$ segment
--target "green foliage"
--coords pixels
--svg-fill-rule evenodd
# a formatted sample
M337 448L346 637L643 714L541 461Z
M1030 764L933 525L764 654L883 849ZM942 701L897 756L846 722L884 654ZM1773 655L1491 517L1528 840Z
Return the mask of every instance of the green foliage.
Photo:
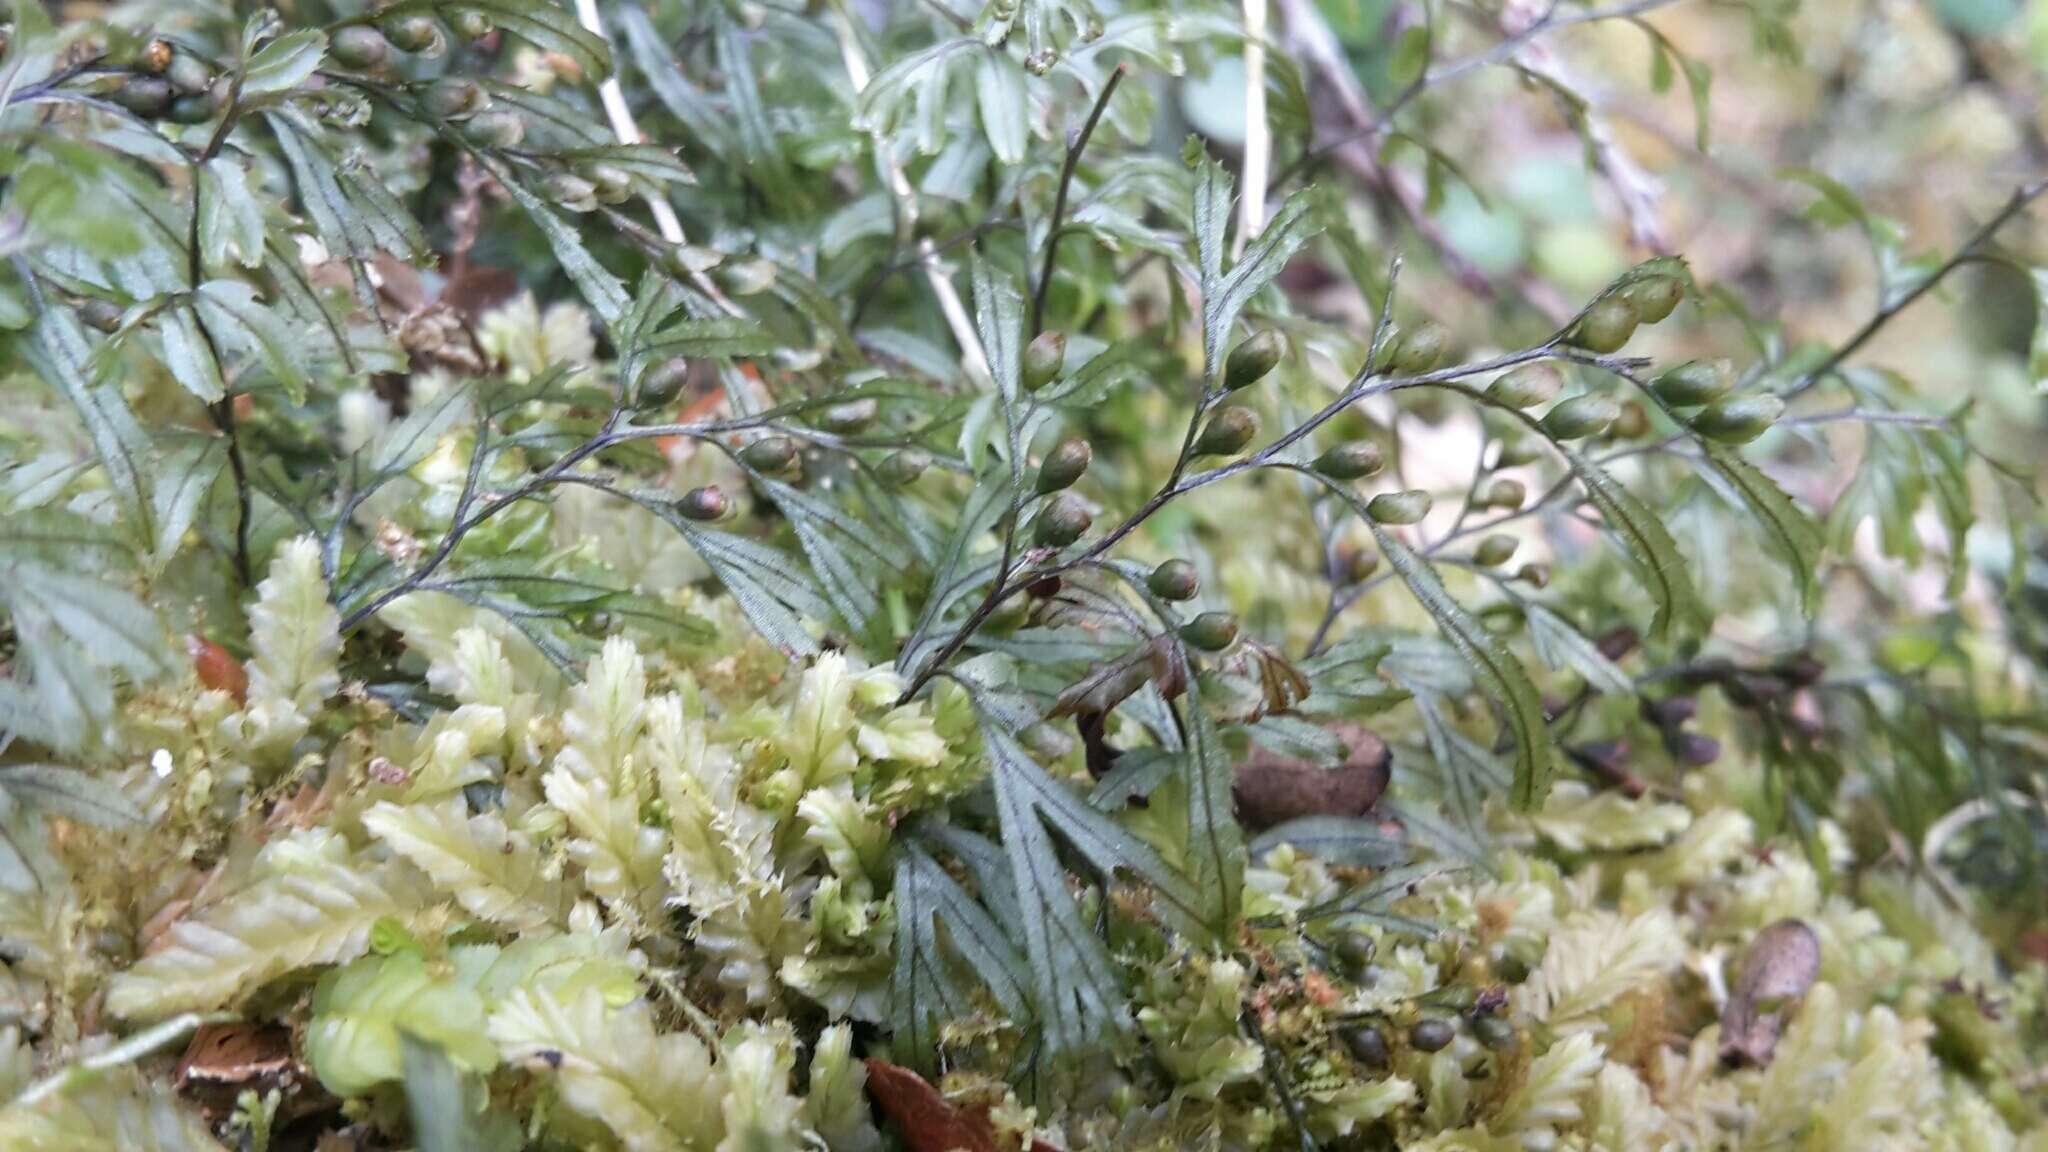
M534 1148L932 1150L920 1124L971 1126L975 1147L2030 1148L2038 1146L2043 745L2037 452L2048 276L2024 247L2035 183L1932 252L1848 180L1794 170L1804 212L1745 226L1779 242L1844 228L1868 245L1876 302L1835 342L1803 341L1770 272L1663 254L1674 214L1574 65L1568 27L1624 19L1646 36L1651 93L1685 76L1692 140L1706 148L1725 46L1640 4L1497 13L1436 5L913 3L813 6L517 0L323 0L269 8L16 3L0 41L0 1121L6 1148L268 1148L288 1129L445 1152ZM2036 290L2025 347L1969 361L2003 388L1869 366L1894 318L1986 264L2014 265ZM1476 221L1526 209L1554 146L1495 148L1481 121L1557 129L1619 215L1529 213L1546 236L1526 264L1469 251ZM1730 1046L1712 1021L1747 942L1789 918L1820 941L1819 975ZM218 1069L169 1051L201 1023L283 1047L274 1067ZM1711 16L1790 58L1791 13L1761 0ZM1470 100L1451 93L1485 74L1523 86ZM897 1064L945 1092L912 1108Z

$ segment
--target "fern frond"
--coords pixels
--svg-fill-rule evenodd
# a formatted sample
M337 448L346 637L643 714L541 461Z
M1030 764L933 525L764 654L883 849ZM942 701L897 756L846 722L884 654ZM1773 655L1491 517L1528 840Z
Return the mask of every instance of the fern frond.
M1533 1149L1547 1144L1555 1128L1577 1122L1582 1116L1580 1099L1591 1087L1603 1063L1604 1049L1583 1032L1562 1037L1531 1061L1524 1078L1502 1104L1489 1130L1523 1135L1525 1145Z
M568 854L583 868L586 887L615 910L645 919L659 906L663 886L661 833L641 822L641 806L633 796L616 794L609 780L585 778L560 765L547 774L543 783L547 803L564 817L572 833Z
M663 836L642 821L642 807L651 790L637 755L647 709L644 663L630 641L614 636L590 664L584 682L572 689L562 724L567 744L542 782L548 803L564 817L571 831L570 855L584 870L587 887L616 911L644 920L657 912L662 898Z
M1595 1082L1588 1121L1592 1146L1598 1152L1663 1152L1671 1146L1670 1120L1653 1100L1644 1082L1629 1067L1609 1062L1601 1067Z
M813 1049L804 1108L805 1121L831 1152L874 1152L881 1147L881 1137L871 1118L865 1092L866 1067L852 1055L853 1030L848 1024L838 1023L824 1029Z
M0 1147L12 1152L223 1152L202 1118L182 1105L167 1088L148 1082L132 1069L119 1069L35 1101L0 1106Z
M795 1039L788 1023L769 1026L747 1022L726 1037L718 1064L726 1085L723 1103L724 1134L717 1152L751 1152L768 1149L798 1149L804 1146L801 1102L791 1093L790 1084L795 1058Z
M648 1005L640 1000L613 1010L596 989L586 989L565 1000L546 990L531 988L515 991L493 1012L488 1031L505 1058L551 1069L563 1102L570 1110L606 1126L628 1152L707 1152L717 1147L724 1134L725 1073L713 1065L710 1050L692 1034L656 1032Z
M437 973L415 952L402 952L386 957L368 956L323 977L313 999L313 1018L304 1041L309 1063L327 1089L340 1096L359 1095L377 1084L399 1080L403 1071L401 1030L442 1047L460 1066L484 1074L496 1065L497 1051L484 1034L486 1009L482 996L456 973Z
M244 889L171 927L165 946L142 959L110 983L106 1004L112 1015L131 1020L155 1020L182 1011L220 1008L279 976L306 967L344 962L366 951L372 928L380 919L415 920L432 898L416 872L406 865L325 856L314 865L275 866Z
M254 655L248 666L250 701L281 701L302 716L308 716L339 687L339 614L329 601L329 589L321 571L319 543L310 535L293 538L278 549L266 578L258 585L258 601L250 610L250 637Z
M371 834L428 876L439 890L455 898L471 915L517 930L529 930L558 919L566 909L566 894L559 880L551 876L539 851L527 836L509 829L496 813L467 815L459 796L438 804L402 806L381 801L364 814L362 821Z
M1659 802L1649 797L1631 798L1612 788L1595 792L1580 782L1559 782L1540 810L1527 816L1525 823L1565 852L1620 851L1661 845L1688 826L1693 818L1684 806Z
M1559 1032L1601 1029L1598 1013L1631 990L1674 969L1683 957L1685 944L1673 915L1661 908L1630 917L1597 910L1574 915L1551 937L1541 965L1520 990L1521 1008Z

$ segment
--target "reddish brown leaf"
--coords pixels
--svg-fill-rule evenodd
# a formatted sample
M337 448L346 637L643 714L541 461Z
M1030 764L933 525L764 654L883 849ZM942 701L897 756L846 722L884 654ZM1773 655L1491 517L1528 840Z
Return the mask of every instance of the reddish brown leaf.
M882 1114L891 1122L908 1152L997 1152L994 1131L986 1116L966 1111L947 1101L937 1089L912 1070L872 1056L865 1061L868 1073L867 1086Z
M1312 815L1360 816L1370 810L1384 791L1390 778L1390 755L1384 741L1360 725L1338 721L1326 725L1349 749L1345 761L1334 769L1327 769L1254 746L1247 758L1237 766L1233 791L1239 820L1250 831L1261 830L1300 817Z
M939 1090L910 1069L870 1056L866 1061L868 1091L909 1152L998 1152L998 1140L985 1108L961 1108L946 1100ZM1046 1141L1033 1139L1031 1152L1063 1152Z
M195 635L188 638L187 645L198 679L205 688L229 693L239 705L246 702L248 678L243 665L219 645Z

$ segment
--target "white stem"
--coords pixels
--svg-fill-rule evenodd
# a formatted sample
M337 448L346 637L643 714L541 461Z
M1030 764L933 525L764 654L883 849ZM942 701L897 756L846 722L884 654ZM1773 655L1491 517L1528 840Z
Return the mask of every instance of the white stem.
M621 85L614 68L614 74L605 78L599 85L600 98L615 136L622 144L631 145L641 143L644 139L624 98ZM669 243L679 245L685 242L685 235L671 204L662 196L650 194L647 199L659 233ZM608 39L595 0L576 0L578 20L585 29L601 39Z
M1241 256L1245 246L1261 229L1265 221L1266 191L1270 171L1271 143L1265 94L1266 36L1268 17L1268 0L1243 0L1244 26L1245 148L1240 196L1240 223L1234 246L1234 255Z
M599 95L614 135L623 145L639 144L645 140L625 100L615 71L600 83ZM664 194L652 192L645 197L660 236L668 243L679 246L685 243L686 235L674 210ZM727 314L735 317L744 315L703 271L690 273L690 281ZM579 23L589 32L610 44L595 0L576 0Z
M917 247L921 265L944 318L961 351L963 368L977 383L991 385L993 376L972 320L950 278L938 266L936 245L928 236L918 240ZM892 195L898 200L901 225L899 236L913 231L917 220L915 192L895 155L892 143L878 133L875 137L876 156L884 168ZM843 4L835 4L836 26L843 61L857 96L871 80L871 71L858 44L851 16Z
M11 1102L11 1107L21 1107L35 1104L96 1073L134 1062L172 1044L203 1024L222 1022L233 1019L232 1015L188 1013L167 1020L129 1037L100 1052L86 1057L30 1085Z

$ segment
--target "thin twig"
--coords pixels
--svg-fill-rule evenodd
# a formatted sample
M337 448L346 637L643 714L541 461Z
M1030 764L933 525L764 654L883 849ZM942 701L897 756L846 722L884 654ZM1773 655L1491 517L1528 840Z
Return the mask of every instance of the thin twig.
M1558 29L1601 20L1632 17L1676 2L1680 0L1631 0L1625 3L1558 16L1553 11L1542 19L1488 49L1426 72L1398 94L1379 116L1352 117L1357 123L1351 132L1328 139L1277 173L1272 182L1276 186L1308 171L1350 145L1369 142L1388 131L1396 115L1427 90L1480 69L1506 61L1527 44L1541 36ZM1322 61L1312 60L1320 69Z
M244 587L252 586L253 576L251 545L252 494L246 460L239 441L234 395L228 393L207 406L210 419L224 437L237 506L237 518L233 562L238 582ZM187 236L187 268L189 288L196 297L204 278L201 221L203 213L204 167L220 154L240 116L241 72L237 72L229 86L226 110L202 152L191 158L190 169L192 204ZM191 310L191 319L225 385L227 366L219 345L197 304Z
M1397 253L1390 262L1385 291L1362 373L1369 377L1376 371L1377 356L1388 340L1392 325L1392 315L1403 265L1402 257ZM1333 550L1326 553L1326 574L1331 585L1323 617L1309 644L1307 655L1313 656L1320 648L1341 609L1338 603L1345 587L1339 582L1341 574L1334 569Z
M1945 261L1897 300L1880 306L1870 319L1824 361L1801 377L1785 394L1788 398L1802 394L1831 374L1889 323L1893 318L1939 284L1946 276L1965 263L2006 224L2016 217L2032 202L2048 191L2048 178L2017 189L2000 210L1975 232Z
M1286 32L1306 70L1316 74L1352 131L1322 149L1394 208L1431 249L1461 288L1483 300L1495 300L1499 294L1490 277L1453 247L1426 209L1426 195L1411 174L1383 166L1367 141L1387 126L1387 116L1374 117L1361 84L1338 48L1335 36L1312 0L1280 0ZM1524 275L1516 286L1523 299L1551 319L1562 319L1570 309L1554 288L1531 275ZM1421 87L1420 81L1395 100L1397 107Z
M1048 229L1038 283L1034 292L1031 319L1031 335L1035 336L1043 330L1043 316L1049 292L1071 184L1081 157L1114 92L1128 70L1128 65L1119 63L1108 76L1088 116L1069 144L1060 176Z
M942 670L944 664L1004 602L1043 578L1060 575L1094 562L1175 499L1212 484L1258 469L1281 467L1300 470L1299 466L1281 458L1290 448L1361 399L1411 388L1451 384L1466 377L1503 370L1534 361L1566 357L1562 330L1541 344L1518 352L1405 378L1374 377L1370 362L1335 399L1299 425L1249 456L1192 474L1185 471L1193 456L1186 444L1172 474L1148 500L1121 522L1076 555L1030 570L1031 580L1006 581L1006 573L998 573L998 585L907 685L900 698L907 701ZM1458 539L1535 512L1535 506L1468 528L1438 542L1431 552ZM1639 361L1574 352L1570 356L1616 372L1626 372ZM1214 394L1205 395L1190 425L1191 432ZM1570 481L1569 476L1543 500L1547 501ZM1373 581L1357 586L1358 595Z
M1897 425L1937 429L1951 428L1954 424L1948 417L1928 414L1851 408L1843 410L1782 418L1776 422L1777 426L1810 426L1849 422L1867 424Z
M599 434L561 456L551 465L512 490L482 502L471 512L484 465L486 439L481 429L451 527L433 553L406 576L342 618L337 630L346 634L386 606L413 591L451 556L464 537L472 530L508 506L528 498L558 480L581 461L621 441L612 434L623 415L623 407L615 408Z
M1522 40L1514 58L1528 73L1550 80L1550 91L1562 114L1578 121L1595 166L1604 175L1620 206L1634 244L1658 254L1670 250L1657 209L1664 186L1619 145L1607 123L1597 113L1590 97L1576 110L1562 93L1581 91L1585 86L1548 46L1530 39ZM1554 19L1555 4L1528 27L1540 27ZM1636 13L1621 13L1631 19Z
M1291 1089L1278 1054L1268 1042L1258 1021L1256 1008L1241 1014L1242 1024L1263 1055L1262 1063L1270 1083L1296 1133L1303 1152L1318 1152L1319 1146L1309 1129L1304 1110Z

